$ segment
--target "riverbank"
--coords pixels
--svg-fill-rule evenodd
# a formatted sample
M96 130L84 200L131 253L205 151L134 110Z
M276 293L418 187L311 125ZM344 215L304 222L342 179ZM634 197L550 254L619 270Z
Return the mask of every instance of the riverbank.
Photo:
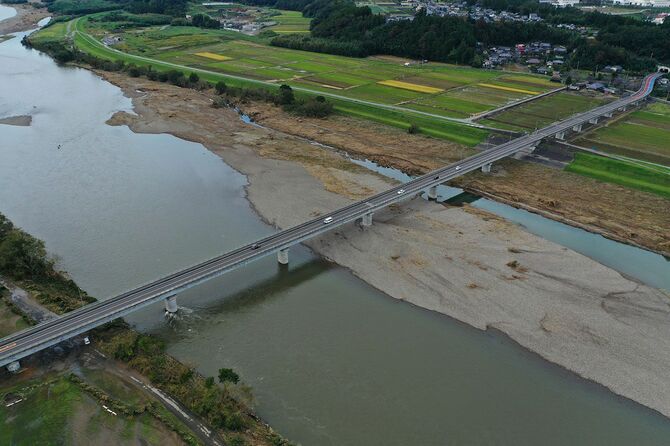
M670 202L662 197L609 183L600 182L583 176L537 164L507 159L494 164L491 176L476 171L453 181L454 185L476 194L539 214L545 217L600 234L611 239L647 249L670 257L670 221L667 217ZM244 105L244 110L259 123L286 133L310 139L342 150L354 156L370 159L382 165L399 169L410 174L422 174L475 153L475 149L470 149L453 143L406 133L396 129L340 116L331 117L327 120L298 118L284 112L279 108L256 103Z
M456 318L481 329L494 328L505 333L525 347L562 366L670 417L670 385L665 377L670 363L669 299L666 294L630 280L588 258L530 234L493 215L471 208L446 207L416 199L375 216L374 227L364 230L351 225L308 243L315 251L345 267L388 295ZM350 163L342 156L286 134L242 123L234 110L212 108L212 95L113 73L101 73L108 80L122 88L133 99L136 115L117 113L108 122L113 125L128 125L133 131L147 133L169 133L188 140L200 142L248 178L247 196L262 218L282 229L388 187L389 180Z
M0 22L0 35L13 33L35 28L40 20L51 15L46 8L37 8L32 5L37 2L35 2L31 2L19 4L4 5L15 9L17 13L14 16Z
M78 378L75 383L104 403L117 411L130 418L147 413L161 423L159 427L175 433L184 441L169 444L201 445L190 431L161 413L170 410L196 433L204 444L215 446L222 444L217 438L243 445L291 445L257 417L250 409L252 398L251 389L243 384L238 384L239 377L229 370L236 378L231 384L219 377L220 385L216 385L214 377L206 377L166 353L164 343L154 337L136 332L122 321L117 320L92 330L84 342L84 335L77 336L21 360L29 378L56 373L60 381L66 373L80 374L83 367L78 354L90 338L94 345L83 350L99 349L103 358L112 358L104 369L133 368L136 373L120 372L124 376L130 375L141 388L153 392L169 409L155 406L136 404L137 398L129 396L131 403L116 401ZM30 324L44 322L94 301L63 273L55 268L55 262L47 253L43 242L26 233L0 214L0 265L3 275L0 279L0 330L7 335ZM7 442L12 443L23 436L20 426L10 424L11 419L25 417L30 410L16 407L8 414L0 410L0 424L7 424ZM23 381L3 367L0 371L0 398L12 393L15 383ZM69 435L63 422L51 428L52 432L46 433L39 431L36 436L65 438ZM40 414L34 418L51 417L51 414ZM197 417L202 418L211 428L207 428ZM165 394L173 395L180 403L174 401ZM112 436L120 433L115 431L108 434ZM20 282L26 289L15 284Z

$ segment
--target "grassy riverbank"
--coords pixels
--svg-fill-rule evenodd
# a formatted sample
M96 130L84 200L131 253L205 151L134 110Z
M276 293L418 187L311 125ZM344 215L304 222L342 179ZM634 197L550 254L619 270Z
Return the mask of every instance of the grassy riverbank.
M613 183L656 194L666 198L670 198L670 168L647 166L640 163L623 161L585 153L576 153L574 161L565 170L603 181Z
M227 381L216 384L213 377L204 377L193 368L185 365L165 353L165 345L156 338L136 332L120 320L94 330L91 335L94 345L108 356L124 363L148 378L154 385L175 398L217 430L223 438L237 445L290 445L253 414L249 405L253 399L250 387ZM47 254L44 243L16 227L4 215L0 214L0 274L30 291L38 302L60 315L94 301L71 280L63 276L55 267L56 262ZM83 402L80 390L72 387L72 382L95 396L95 391L72 378L65 382L60 374L53 383L48 382L46 389L53 390L58 397L48 404L40 404L42 392L32 393L40 386L31 383L31 404L20 405L10 411L0 409L0 421L4 419L10 426L0 437L0 444L12 444L16 438L23 438L24 420L39 420L40 429L34 429L29 437L36 440L28 444L40 444L42 438L69 438L67 431L62 429L69 424L63 420L90 411L73 408ZM128 417L141 416L146 412L180 437L186 444L199 444L186 428L161 415L166 409L160 410L155 404L148 408L118 403L117 408L123 408ZM29 326L6 298L6 290L0 287L4 303L0 309L0 335L4 336ZM0 394L8 395L17 389L0 387ZM128 431L129 427L118 426L111 430L118 433ZM110 405L110 398L97 397ZM60 408L58 413L53 413L56 407ZM15 426L12 420L18 420Z

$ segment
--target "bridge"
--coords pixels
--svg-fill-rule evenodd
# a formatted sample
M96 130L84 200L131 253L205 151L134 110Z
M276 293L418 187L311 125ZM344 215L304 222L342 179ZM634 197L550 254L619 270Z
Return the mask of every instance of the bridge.
M430 199L437 199L437 186L474 170L490 171L492 163L518 153L531 153L542 140L549 138L564 139L569 132L581 132L584 125L595 124L601 119L612 117L616 113L637 105L651 93L655 82L664 73L654 73L645 77L639 90L633 94L613 102L549 125L541 129L416 178L406 183L285 230L276 233L191 267L182 270L104 301L94 303L4 338L0 340L0 365L16 370L20 359L149 305L164 300L167 312L173 313L177 311L176 297L180 292L268 255L277 253L278 263L287 264L289 260L289 249L295 245L346 224L357 221L364 227L372 224L373 213L390 205L426 192Z

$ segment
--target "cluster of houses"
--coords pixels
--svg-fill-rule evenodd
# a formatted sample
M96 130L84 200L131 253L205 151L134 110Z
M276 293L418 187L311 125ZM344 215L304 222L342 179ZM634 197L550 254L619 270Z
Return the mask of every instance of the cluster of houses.
M538 73L547 75L559 70L565 62L567 51L566 47L559 45L555 45L545 42L534 42L526 44L522 43L515 45L515 47L492 47L483 51L485 58L482 67L491 69L512 63L525 64L533 71Z
M417 2L417 8L421 9L425 9L428 15L460 17L467 17L473 20L482 20L488 22L508 21L531 22L543 21L537 14L523 15L506 11L502 11L498 12L491 9L483 8L477 5L471 6L464 2L440 2L440 3L430 0L427 1Z

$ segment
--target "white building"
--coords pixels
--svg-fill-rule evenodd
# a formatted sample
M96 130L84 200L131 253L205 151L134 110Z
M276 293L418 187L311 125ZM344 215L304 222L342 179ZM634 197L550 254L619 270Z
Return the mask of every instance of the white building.
M613 0L613 4L618 5L626 5L648 7L670 7L670 0Z

